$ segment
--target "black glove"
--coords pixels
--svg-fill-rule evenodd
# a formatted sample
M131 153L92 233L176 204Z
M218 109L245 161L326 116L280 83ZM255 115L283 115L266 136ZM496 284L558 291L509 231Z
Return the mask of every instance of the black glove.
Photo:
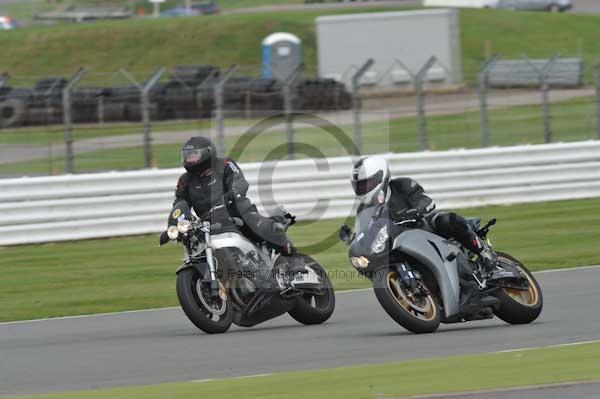
M340 227L339 233L338 231L338 238L343 242L350 243L353 239L353 237L352 230L345 224Z
M296 222L296 216L292 215L290 212L286 212L284 216L285 218L289 220L290 221L286 224L289 226L291 226L295 224Z
M237 198L241 198L241 195L236 192L236 190L232 189L231 190L223 194L224 201L226 204L230 204L234 202Z

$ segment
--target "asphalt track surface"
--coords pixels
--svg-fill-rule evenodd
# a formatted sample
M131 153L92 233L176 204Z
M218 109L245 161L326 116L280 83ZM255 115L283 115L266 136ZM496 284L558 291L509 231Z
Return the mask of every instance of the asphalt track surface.
M391 320L380 307L370 289L338 294L336 312L326 324L318 326L301 326L287 315L250 329L234 327L226 334L214 336L205 335L190 323L178 308L75 318L0 324L0 395L16 395L78 390L243 376L286 371L389 362L432 357L489 352L596 340L600 340L600 313L594 310L600 299L600 267L587 268L538 274L545 298L545 308L538 321L530 325L510 326L497 319L463 324L443 325L437 333L429 335L412 335Z

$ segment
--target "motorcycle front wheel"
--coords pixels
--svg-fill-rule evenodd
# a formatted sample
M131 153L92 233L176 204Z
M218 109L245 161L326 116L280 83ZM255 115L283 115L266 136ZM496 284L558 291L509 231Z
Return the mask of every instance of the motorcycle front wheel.
M232 324L233 314L230 304L225 300L219 297L215 298L211 297L209 283L202 281L202 277L198 271L193 268L188 268L179 272L177 276L176 289L179 302L184 312L191 322L201 330L209 334L217 334L226 332Z
M430 292L425 296L416 297L413 293L404 286L397 271L393 269L389 269L385 268L380 271L373 280L374 290L376 296L379 302L389 316L404 328L416 334L431 333L437 330L441 321L440 308L435 297ZM424 285L423 281L418 283Z

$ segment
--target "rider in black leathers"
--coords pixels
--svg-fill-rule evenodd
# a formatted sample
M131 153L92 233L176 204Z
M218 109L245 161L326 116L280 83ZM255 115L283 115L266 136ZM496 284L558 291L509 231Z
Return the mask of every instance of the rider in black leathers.
M425 220L430 228L437 234L448 239L453 238L473 253L479 256L487 270L491 271L495 266L497 262L496 256L489 246L479 238L475 232L463 217L453 212L435 211L435 201L425 194L423 187L414 180L406 177L391 179L388 165L384 158L372 156L359 160L354 166L352 184L356 194L361 200L363 206L368 206L380 192L387 203L391 219L397 222L407 220Z
M258 213L256 207L246 196L249 185L236 162L231 159L218 157L215 147L209 139L202 137L193 137L187 141L182 150L182 159L183 165L187 172L180 177L177 184L174 203L184 201L193 208L197 216L201 218L211 217L212 223L219 223L224 226L235 225L233 217L241 219L244 223L241 228L244 235L255 241L265 241L268 245L284 255L291 256L295 254L295 248L285 233L284 226L270 218L264 217Z
M424 190L421 185L411 178L397 178L390 181L389 186L391 191L389 202L390 216L395 221L415 219L419 220L424 217L437 234L447 239L454 238L465 247L475 254L479 254L484 250L485 246L477 236L464 218L456 213L452 212L435 211L436 204L433 199L426 195Z

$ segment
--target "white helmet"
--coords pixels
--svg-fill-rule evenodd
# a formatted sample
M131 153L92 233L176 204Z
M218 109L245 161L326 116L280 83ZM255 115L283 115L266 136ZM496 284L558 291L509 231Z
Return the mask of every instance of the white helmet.
M357 197L362 204L369 205L379 199L377 197L381 190L386 197L387 193L387 189L390 178L390 173L387 161L383 158L378 156L371 156L359 160L354 166L351 180L352 186ZM384 200L381 198L380 202Z

